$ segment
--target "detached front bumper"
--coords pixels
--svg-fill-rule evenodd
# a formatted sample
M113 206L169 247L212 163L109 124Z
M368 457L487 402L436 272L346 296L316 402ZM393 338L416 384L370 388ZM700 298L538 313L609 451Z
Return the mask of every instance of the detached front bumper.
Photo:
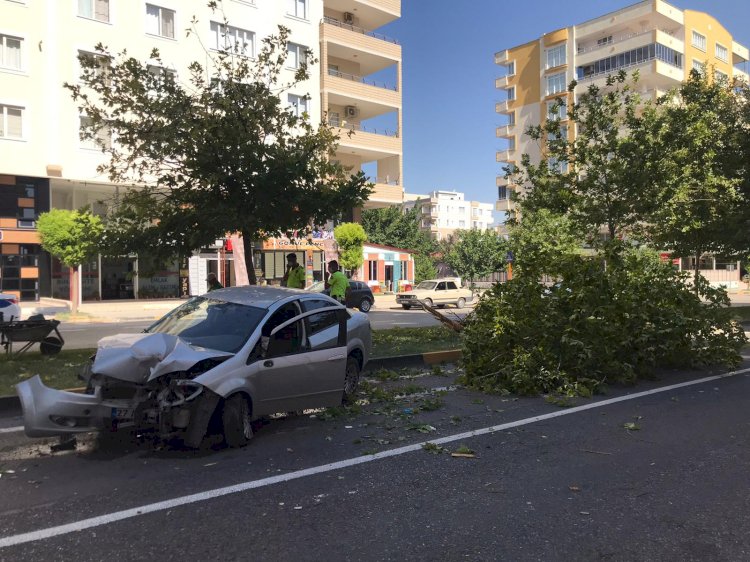
M44 385L38 375L15 386L22 405L25 434L30 437L45 437L105 430L113 430L119 426L132 425L137 404L132 400L103 400L99 392L92 395L69 392L52 389Z

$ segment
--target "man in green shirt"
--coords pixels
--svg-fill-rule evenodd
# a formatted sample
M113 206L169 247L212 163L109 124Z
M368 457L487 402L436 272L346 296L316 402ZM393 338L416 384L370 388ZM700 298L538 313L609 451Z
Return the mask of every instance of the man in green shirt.
M349 290L349 282L345 275L339 269L339 263L335 260L331 260L328 265L328 270L330 274L326 284L326 288L330 289L330 296L340 302L345 304L346 299L346 295Z
M297 262L297 257L295 253L290 253L286 255L287 263L287 268L285 274L282 279L282 285L291 288L304 289L306 281L305 278L305 270Z
M219 282L215 273L209 273L207 278L208 286L208 291L210 291L223 288L223 285Z

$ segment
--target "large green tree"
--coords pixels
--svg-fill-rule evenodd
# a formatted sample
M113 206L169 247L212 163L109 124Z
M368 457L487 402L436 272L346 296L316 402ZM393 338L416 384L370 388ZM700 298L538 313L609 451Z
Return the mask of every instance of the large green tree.
M335 227L334 232L334 236L339 247L339 260L342 267L351 270L356 270L361 266L364 260L363 245L367 240L367 236L361 225L357 223L343 223Z
M444 258L447 264L461 277L468 280L473 290L474 282L477 278L488 276L504 268L507 247L503 239L491 230L484 230L472 229L456 231L450 249L445 253Z
M311 123L299 97L297 106L287 105L287 92L299 92L310 75L310 66L316 62L309 50L301 56L292 77L286 68L289 30L280 26L277 34L264 38L255 58L246 55L244 43L227 40L224 48L206 53L207 63L191 62L187 73L177 77L161 59L155 48L147 62L134 59L124 51L114 56L102 44L96 47L98 58L81 57L83 70L80 82L64 84L88 119L84 137L101 138L103 132L111 132L115 142L101 148L110 158L99 169L113 182L137 186L116 199L107 222L107 244L116 253L147 250L162 257L186 255L229 233L240 233L244 241L245 257L251 284L255 283L251 243L289 230L304 230L311 224L321 224L362 203L372 189L362 173L352 175L332 158L338 138L326 123Z
M53 209L40 215L37 221L37 228L41 241L42 248L70 268L70 298L74 312L78 311L77 268L100 251L100 246L103 230L102 219L85 209L79 211L75 210Z

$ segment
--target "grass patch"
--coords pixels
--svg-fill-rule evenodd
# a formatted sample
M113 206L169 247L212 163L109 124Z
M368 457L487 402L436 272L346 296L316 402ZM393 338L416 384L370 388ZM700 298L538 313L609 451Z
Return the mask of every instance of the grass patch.
M27 352L14 359L6 355L0 356L0 396L7 395L15 395L15 385L39 373L45 385L58 389L70 388L83 386L83 382L77 377L83 366L94 353L95 349L83 349L81 350L62 350L59 354L52 356L45 356L38 352Z
M455 349L462 347L459 334L443 326L407 328L396 328L385 330L374 330L372 334L372 350L371 357L385 357Z

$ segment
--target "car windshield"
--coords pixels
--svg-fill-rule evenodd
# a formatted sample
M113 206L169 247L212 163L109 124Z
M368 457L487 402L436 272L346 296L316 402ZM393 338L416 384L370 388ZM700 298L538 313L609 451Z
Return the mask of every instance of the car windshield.
M313 292L323 292L325 288L324 283L323 281L317 281L305 289L306 291Z
M424 289L431 290L435 288L436 284L435 282L423 281L418 284L416 288L419 289Z
M177 336L193 345L233 353L238 351L254 331L266 313L266 309L239 304L203 297L194 297L172 311L145 330L149 333L163 333Z

